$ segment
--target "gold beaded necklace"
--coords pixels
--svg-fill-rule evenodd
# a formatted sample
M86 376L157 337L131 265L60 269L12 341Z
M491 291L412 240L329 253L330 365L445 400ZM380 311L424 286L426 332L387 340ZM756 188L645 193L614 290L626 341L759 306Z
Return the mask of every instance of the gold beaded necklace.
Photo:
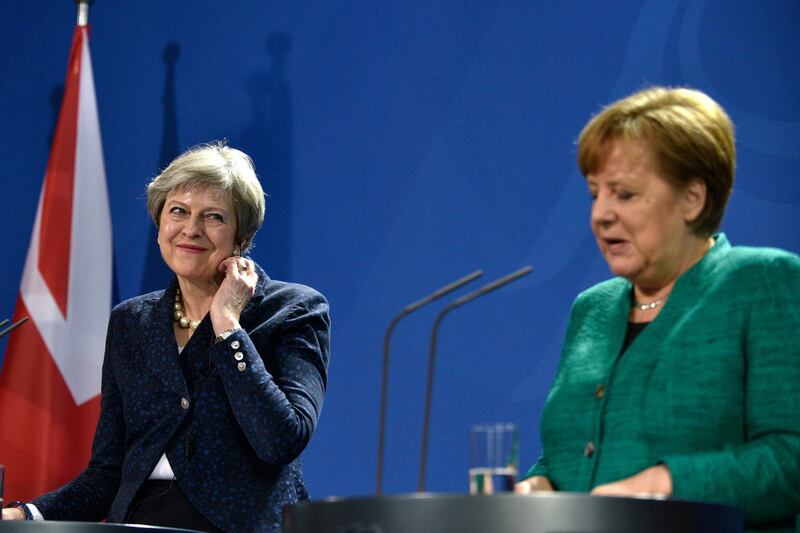
M174 308L174 315L173 313L174 320L180 328L186 329L187 328L194 330L199 326L201 320L193 320L185 316L184 311L183 301L180 289L176 288Z

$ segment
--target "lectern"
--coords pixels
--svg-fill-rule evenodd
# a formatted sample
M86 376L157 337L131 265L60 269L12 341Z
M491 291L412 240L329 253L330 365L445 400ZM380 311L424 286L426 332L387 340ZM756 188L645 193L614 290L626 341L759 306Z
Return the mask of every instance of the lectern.
M739 511L730 506L684 501L592 496L576 493L542 493L530 495L505 494L472 496L468 495L418 493L405 495L329 500L296 504L284 510L284 533L615 533L739 533L743 531L743 519Z
M193 530L140 525L111 524L101 523L46 521L0 521L0 533L200 533Z

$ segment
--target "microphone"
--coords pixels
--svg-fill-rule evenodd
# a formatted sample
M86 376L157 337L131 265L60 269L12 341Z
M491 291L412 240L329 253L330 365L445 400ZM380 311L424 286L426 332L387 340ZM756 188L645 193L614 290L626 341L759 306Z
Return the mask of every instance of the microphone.
M0 333L0 338L9 333L29 320L28 316L23 318L4 329ZM0 324L0 328L1 327L10 321L8 319L4 319Z
M422 307L439 299L483 275L482 270L477 270L437 290L428 296L408 305L393 318L386 331L383 344L383 363L381 393L378 454L377 463L376 496L380 495L382 490L383 462L385 443L386 408L387 404L388 377L390 338L397 324L401 319Z
M431 405L433 389L433 381L438 330L445 316L452 310L508 284L532 272L533 268L529 265L495 280L472 292L456 299L443 308L435 320L430 340L430 345L423 426L419 478L417 492L424 492L429 434Z

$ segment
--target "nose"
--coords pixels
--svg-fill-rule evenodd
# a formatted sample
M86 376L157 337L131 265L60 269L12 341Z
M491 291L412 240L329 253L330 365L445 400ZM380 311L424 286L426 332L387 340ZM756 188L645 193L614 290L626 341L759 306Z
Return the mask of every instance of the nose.
M203 228L203 219L199 216L191 216L187 218L185 223L183 227L183 232L186 236L191 237L196 237L202 234Z
M614 221L616 217L612 201L606 194L598 193L593 201L591 211L591 219L592 225L603 225L608 224Z

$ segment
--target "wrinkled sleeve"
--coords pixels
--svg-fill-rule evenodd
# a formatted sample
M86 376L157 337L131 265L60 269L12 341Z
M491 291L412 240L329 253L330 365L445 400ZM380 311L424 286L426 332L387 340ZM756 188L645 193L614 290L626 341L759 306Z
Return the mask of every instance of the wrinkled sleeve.
M800 260L795 256L782 256L764 265L759 282L761 286L752 300L747 327L743 340L747 367L745 381L746 443L720 450L694 454L671 455L661 458L672 474L674 496L678 498L720 502L734 505L742 509L748 522L768 522L800 513L800 389Z
M249 331L239 330L220 343L210 348L211 357L219 373L233 413L246 438L260 460L273 465L285 465L294 460L307 445L315 429L320 414L327 385L330 325L327 302L321 294L307 287L295 286L277 316ZM276 328L275 341L266 346L257 345L261 328Z

